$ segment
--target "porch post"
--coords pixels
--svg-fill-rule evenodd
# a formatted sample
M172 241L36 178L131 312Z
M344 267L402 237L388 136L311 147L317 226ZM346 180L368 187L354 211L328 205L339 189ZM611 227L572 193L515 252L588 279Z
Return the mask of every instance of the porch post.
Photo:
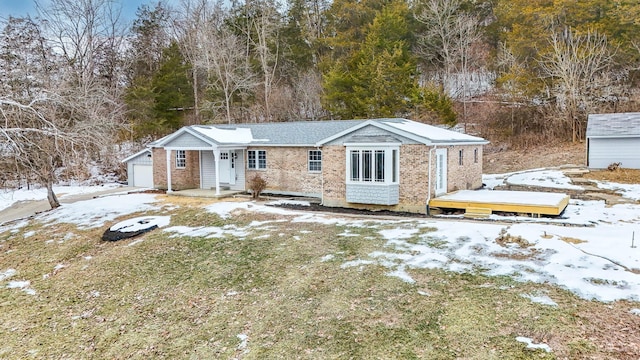
M219 149L214 149L213 151L215 162L215 179L216 191L215 195L218 196L220 195L220 184L219 171L220 151Z
M167 193L171 193L172 191L171 178L171 150L169 149L165 149L166 153L166 160L167 180Z

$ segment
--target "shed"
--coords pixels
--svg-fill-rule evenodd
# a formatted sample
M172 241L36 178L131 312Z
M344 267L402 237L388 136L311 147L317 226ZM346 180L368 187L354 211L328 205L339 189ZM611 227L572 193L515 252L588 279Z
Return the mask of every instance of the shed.
M587 146L587 165L589 168L600 169L606 168L613 163L620 163L622 168L640 169L640 112L628 113L589 114L586 134Z
M127 182L129 186L140 187L148 187L150 188L154 186L153 181L153 167L152 154L150 149L144 149L122 160L122 162L127 164Z

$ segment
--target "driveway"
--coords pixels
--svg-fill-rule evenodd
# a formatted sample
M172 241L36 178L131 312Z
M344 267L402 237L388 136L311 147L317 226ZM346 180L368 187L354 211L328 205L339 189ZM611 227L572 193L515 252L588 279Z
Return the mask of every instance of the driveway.
M50 206L47 200L36 200L32 201L23 201L15 203L10 207L0 211L0 225L5 223L32 216L38 213L50 210ZM122 193L134 192L137 191L142 190L142 188L130 187L120 187L102 191L66 196L64 194L58 195L61 205L72 203L79 201L88 200L97 197L107 196Z

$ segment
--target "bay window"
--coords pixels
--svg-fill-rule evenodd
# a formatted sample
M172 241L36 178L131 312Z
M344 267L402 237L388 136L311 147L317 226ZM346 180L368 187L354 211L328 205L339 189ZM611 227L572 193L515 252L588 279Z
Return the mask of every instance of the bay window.
M386 148L347 147L347 168L348 174L347 176L348 182L389 184L398 183L399 162L398 157L399 152L397 148L384 147Z

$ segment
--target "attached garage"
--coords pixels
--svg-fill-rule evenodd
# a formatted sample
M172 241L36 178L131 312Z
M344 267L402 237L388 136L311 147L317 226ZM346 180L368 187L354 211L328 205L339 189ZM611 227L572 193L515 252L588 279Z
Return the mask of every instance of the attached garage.
M640 113L613 113L611 114L590 114L588 118L587 133L586 132L587 144L587 167L595 169L603 169L614 163L620 163L620 167L625 168L640 169Z
M149 149L145 149L123 160L123 162L127 164L127 182L129 186L151 188L154 186L153 181L153 166L151 152Z

